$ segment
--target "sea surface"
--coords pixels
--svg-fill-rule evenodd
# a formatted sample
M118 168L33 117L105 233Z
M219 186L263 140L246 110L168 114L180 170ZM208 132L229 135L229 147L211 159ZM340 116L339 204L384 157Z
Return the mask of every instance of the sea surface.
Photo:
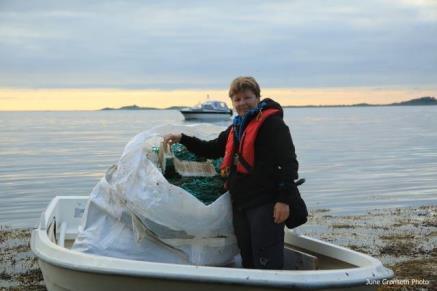
M302 195L311 209L328 209L335 215L361 214L376 208L437 205L437 106L409 106L402 107L289 108L285 110L284 119L290 128L300 164L300 176L305 178L306 182L301 188ZM0 224L15 227L31 227L37 225L40 214L55 195L88 195L110 165L116 164L127 142L138 133L162 124L188 124L178 111L170 110L144 111L91 111L61 112L0 112ZM225 128L229 121L216 123L218 127Z

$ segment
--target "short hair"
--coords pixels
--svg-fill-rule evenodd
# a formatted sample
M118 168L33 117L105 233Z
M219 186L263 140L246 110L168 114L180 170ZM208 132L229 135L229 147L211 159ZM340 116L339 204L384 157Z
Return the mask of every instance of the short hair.
M236 94L242 92L246 90L249 90L253 92L257 98L260 98L260 94L261 92L260 87L256 80L253 77L249 76L240 76L233 80L230 86L229 93L229 97L231 98Z

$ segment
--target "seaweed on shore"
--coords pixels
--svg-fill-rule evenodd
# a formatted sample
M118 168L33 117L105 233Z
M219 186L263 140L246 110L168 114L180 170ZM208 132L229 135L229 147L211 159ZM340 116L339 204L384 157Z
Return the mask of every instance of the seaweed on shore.
M2 226L0 229L0 290L17 291L31 290L32 291L42 291L46 290L43 280L43 277L38 265L36 257L33 254L30 249L30 245L31 229L10 229L12 228Z

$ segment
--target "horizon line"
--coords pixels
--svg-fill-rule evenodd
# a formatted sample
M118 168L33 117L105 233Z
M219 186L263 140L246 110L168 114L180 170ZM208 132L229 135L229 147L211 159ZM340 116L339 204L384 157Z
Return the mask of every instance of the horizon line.
M230 105L230 101L227 90L205 90L201 89L189 90L130 90L108 89L103 90L95 89L64 89L60 90L54 89L41 89L31 90L27 89L11 90L0 89L0 111L96 111L107 107L116 108L134 105L142 107L152 107L158 109L163 109L175 106L184 107L190 107L206 100L209 94L211 100L217 100L222 101ZM364 103L371 104L388 104L406 101L425 96L437 96L437 88L388 88L384 89L376 87L355 87L351 88L308 88L304 89L294 88L263 88L261 97L273 99L285 107L336 106L347 106Z

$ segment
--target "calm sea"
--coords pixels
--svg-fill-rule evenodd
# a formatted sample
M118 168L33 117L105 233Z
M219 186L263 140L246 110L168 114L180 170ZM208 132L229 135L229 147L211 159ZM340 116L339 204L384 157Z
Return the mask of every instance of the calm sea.
M437 204L437 106L419 106L415 107L295 108L285 110L285 120L291 130L300 165L300 175L308 181L300 188L310 208L328 208L335 214L358 214L374 208L399 207ZM84 112L0 112L0 224L15 227L36 226L41 212L55 195L88 195L109 166L117 162L126 143L137 133L163 123L184 124L183 117L178 111L106 111ZM218 124L224 128L227 123Z

